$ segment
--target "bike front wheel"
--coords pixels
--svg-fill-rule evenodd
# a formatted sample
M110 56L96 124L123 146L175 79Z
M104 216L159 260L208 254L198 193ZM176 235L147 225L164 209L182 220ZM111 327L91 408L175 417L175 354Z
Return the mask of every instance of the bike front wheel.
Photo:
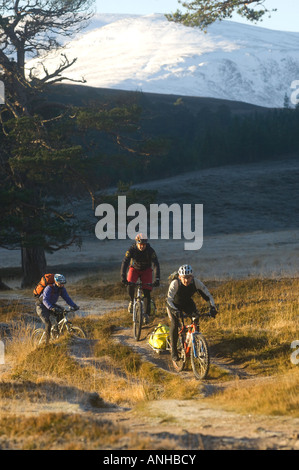
M179 336L177 344L178 361L176 361L172 360L173 365L175 370L178 372L180 372L184 369L186 362L187 357L186 356L186 352L184 348L183 340L182 336Z
M140 338L140 337L143 319L143 309L142 302L139 300L135 302L133 314L133 333L134 337L138 342Z
M79 338L82 339L86 338L86 336L83 330L79 327L75 326L71 326L67 331L69 335L75 338Z
M68 324L68 326L64 326L60 334L64 335L65 333L73 338L79 338L83 339L86 338L86 335L82 329L77 326L72 325Z
M195 333L193 339L191 350L191 364L194 374L197 379L202 380L207 376L209 370L210 360L209 350L207 342L203 335L199 333Z

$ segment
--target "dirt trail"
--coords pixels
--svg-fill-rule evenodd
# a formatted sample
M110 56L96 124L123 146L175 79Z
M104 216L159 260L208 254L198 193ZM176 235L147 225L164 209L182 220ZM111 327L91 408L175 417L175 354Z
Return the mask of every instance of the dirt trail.
M180 400L176 399L151 401L145 404L142 412L138 413L129 407L120 407L108 404L104 408L93 407L93 394L81 392L70 387L63 396L52 401L44 400L32 401L28 400L1 400L0 413L16 415L29 416L51 412L76 413L102 422L106 420L124 429L124 438L110 449L131 449L130 444L131 434L137 435L149 443L148 449L160 449L189 450L211 449L215 450L256 449L262 450L271 449L299 450L299 419L293 419L285 416L279 417L244 415L226 411L212 404L200 399L192 400ZM168 354L159 356L149 347L145 339L138 344L134 343L129 330L118 330L115 335L115 339L134 348L147 360L164 369L171 371ZM91 340L76 340L72 348L72 356L83 366L98 361L91 354ZM246 387L246 381L267 379L244 378L244 372L233 369L232 380L221 384L222 387L235 385L237 375ZM212 384L203 384L207 395L211 395L216 386ZM193 377L191 371L183 371L186 380ZM1 374L9 371L9 364L5 364L5 369L1 369ZM103 374L103 366L99 364L98 374Z
M290 449L299 450L299 420L284 416L278 417L243 415L226 411L203 400L160 400L148 402L145 406L143 412L138 414L129 408L121 408L115 407L101 410L101 418L108 419L117 424L121 424L131 431L137 432L141 438L149 438L153 449L182 449L186 450L207 449L257 449L261 450L272 449ZM147 340L152 327L143 327L141 339L137 344L132 336L131 329L118 330L114 335L115 340L132 347L146 360L163 369L173 373L168 352L159 355L151 349ZM236 379L245 386L250 382L254 381L271 380L271 378L259 378L250 376L243 370L218 359L214 362L213 357L211 361L229 370L231 374L231 380L220 384L222 388L236 385ZM74 356L83 364L95 359L90 357L87 348L87 343L84 341L73 350ZM203 385L204 395L211 395L219 384L210 384L206 381ZM187 380L193 377L191 370L181 372Z
M183 400L178 399L150 401L144 405L142 412L138 413L129 407L120 407L109 404L103 408L93 405L94 395L71 387L65 387L57 383L57 398L49 400L46 387L30 391L42 395L38 400L0 399L0 414L6 414L29 416L52 412L76 413L100 421L106 420L124 428L124 439L116 444L114 449L130 449L130 435L133 433L148 442L148 449L168 449L185 450L208 449L288 449L299 450L299 420L284 416L278 417L243 415L226 411L203 399ZM132 329L120 329L114 332L114 339L134 349L146 360L151 362L156 366L175 374L170 363L170 355L166 352L159 355L148 345L148 337L154 326L143 327L141 339L138 343L132 338ZM217 383L211 379L199 384L203 397L212 395L220 387L235 386L238 379L238 386L246 386L254 381L271 380L271 378L259 378L248 375L246 371L218 358L212 358L212 362L228 371L230 379L226 382ZM101 376L105 371L105 363L92 355L92 340L75 340L71 351L72 355L82 367L97 363L97 373ZM85 314L105 311L109 306L100 302L95 304L84 304ZM10 369L10 364L0 365L0 383ZM193 378L192 372L188 370L181 373L186 380Z

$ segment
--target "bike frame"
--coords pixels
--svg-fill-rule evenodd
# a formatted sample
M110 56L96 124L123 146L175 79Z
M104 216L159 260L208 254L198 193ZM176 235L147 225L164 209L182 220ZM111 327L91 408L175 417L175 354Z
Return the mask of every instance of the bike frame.
M62 330L65 325L66 325L67 330L69 326L72 326L72 323L69 321L66 313L64 313L64 317L57 323L57 325L59 329L60 334Z
M192 346L195 357L197 357L196 352L194 337L196 334L200 334L197 325L193 322L189 325L184 325L183 319L182 322L181 328L178 333L182 338L183 342L183 345L186 353L186 357L190 357L191 348ZM186 337L189 336L188 338Z
M182 336L184 349L186 353L186 357L190 357L191 347L192 345L193 349L194 355L196 358L198 357L196 353L195 343L195 339L194 339L196 335L201 335L201 333L199 327L199 323L195 323L195 322L196 321L192 320L191 324L187 325L184 324L184 316L180 317L181 325L179 332L178 333L181 338ZM204 313L199 315L200 318L211 318L210 314L206 313ZM188 331L190 334L190 339L187 344L186 342L186 338Z
M73 326L72 322L68 319L68 315L73 312L76 311L71 308L70 309L66 309L64 308L59 312L60 316L62 313L63 317L58 323L57 319L56 314L53 314L54 317L56 321L56 324L53 324L51 328L51 332L55 333L55 328L58 328L59 336L61 335L64 328L65 326L68 331Z
M133 305L133 322L135 322L136 318L136 302L140 300L142 308L142 315L144 312L144 308L143 293L142 284L141 280L138 280L136 284L135 283L136 288Z
M142 314L144 314L144 302L143 297L144 299L143 288L143 284L140 278L139 278L136 283L129 283L130 285L134 285L136 289L135 290L133 305L133 321L134 323L136 319L135 316L135 309L137 301L139 301L141 302L142 310ZM152 286L151 282L144 285Z
M50 335L50 339L57 339L66 331L71 334L77 334L81 338L85 337L84 331L80 328L76 326L73 326L72 322L68 318L68 313L76 311L72 309L63 309L58 313L64 317L57 322L57 314L51 312L51 317L55 317L55 324L52 323ZM40 333L39 344L41 344L46 334L44 329L40 328L34 330L33 335L37 334L37 337Z

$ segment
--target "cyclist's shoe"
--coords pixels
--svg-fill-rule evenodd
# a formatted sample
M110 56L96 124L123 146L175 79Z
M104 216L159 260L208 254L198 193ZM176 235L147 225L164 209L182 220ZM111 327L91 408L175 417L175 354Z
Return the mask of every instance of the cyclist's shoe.
M132 314L133 312L133 303L134 302L130 301L128 307L128 313Z
M177 356L172 356L172 362L175 369L175 370L179 372L182 371L183 362L182 359Z

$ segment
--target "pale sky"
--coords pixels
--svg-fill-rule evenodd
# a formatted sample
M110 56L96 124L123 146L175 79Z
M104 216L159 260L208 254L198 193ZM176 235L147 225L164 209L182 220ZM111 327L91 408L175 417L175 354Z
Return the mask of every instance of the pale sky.
M143 15L155 13L168 13L175 12L178 8L182 10L181 6L177 0L96 0L97 13L117 13L138 14ZM265 0L264 4L268 9L277 8L277 12L273 12L271 18L265 17L263 21L256 24L259 26L271 29L299 32L299 0ZM238 14L232 20L249 24L255 24L250 22L242 20Z

